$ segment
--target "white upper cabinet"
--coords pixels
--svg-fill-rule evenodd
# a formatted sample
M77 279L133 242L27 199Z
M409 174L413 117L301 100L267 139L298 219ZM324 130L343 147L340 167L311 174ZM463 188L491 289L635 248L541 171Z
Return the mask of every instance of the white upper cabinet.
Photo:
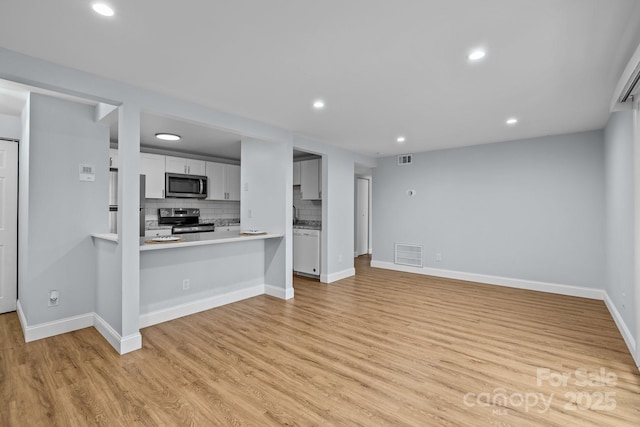
M293 186L297 186L301 185L301 162L294 162L293 165Z
M205 176L206 174L206 162L201 160L187 159L186 158L187 162L186 167L187 165L188 174Z
M206 162L206 175L208 179L208 195L207 200L225 200L240 201L240 166L236 165L232 165L210 162Z
M227 200L240 201L241 181L241 169L239 165L226 165L225 177L226 181L225 181L227 193Z
M109 167L112 168L117 169L119 164L118 157L118 150L116 149L110 148L109 151Z
M208 191L207 200L225 200L226 191L225 184L225 165L220 163L206 162L206 171Z
M182 158L174 157L170 156L166 156L166 172L172 173L176 173L185 174L186 172L186 159Z
M166 156L146 153L140 153L140 173L146 176L145 197L150 198L160 199L164 198L165 188L165 157Z
M305 200L320 200L322 196L321 161L321 159L316 159L312 160L306 160L300 162L301 171L300 175L301 179L300 186L301 184L301 198Z
M170 156L166 156L166 172L183 174L200 175L205 175L205 161L190 159L176 157Z

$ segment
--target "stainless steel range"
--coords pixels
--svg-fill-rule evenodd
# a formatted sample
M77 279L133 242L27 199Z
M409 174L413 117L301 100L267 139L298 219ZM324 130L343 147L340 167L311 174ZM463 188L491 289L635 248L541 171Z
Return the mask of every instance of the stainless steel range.
M212 232L216 230L214 224L199 224L200 210L198 209L182 208L159 208L159 218L158 223L164 225L172 225L172 234L196 233L203 232Z

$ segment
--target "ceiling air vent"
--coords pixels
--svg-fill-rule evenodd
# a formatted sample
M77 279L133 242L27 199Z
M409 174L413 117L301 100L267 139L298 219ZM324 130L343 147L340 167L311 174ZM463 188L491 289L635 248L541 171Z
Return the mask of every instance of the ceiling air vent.
M405 154L403 155L398 155L397 158L397 163L399 166L402 165L408 165L412 163L412 159L413 155L411 154Z
M423 267L423 246L414 244L401 244L395 243L395 257L394 261L396 265L397 264L418 267Z

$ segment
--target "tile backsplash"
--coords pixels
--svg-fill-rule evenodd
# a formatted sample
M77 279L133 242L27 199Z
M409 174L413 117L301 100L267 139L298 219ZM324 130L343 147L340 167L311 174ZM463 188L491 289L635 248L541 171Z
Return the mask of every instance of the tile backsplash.
M297 187L293 187L293 205L297 208L298 220L305 221L313 221L322 222L322 200L302 200L300 187L296 186Z
M159 208L196 208L200 209L200 222L214 222L219 225L224 225L240 222L240 201L215 201L191 199L167 198L169 199L146 199L145 212L145 220L148 225L153 225L154 221L157 225L158 215Z

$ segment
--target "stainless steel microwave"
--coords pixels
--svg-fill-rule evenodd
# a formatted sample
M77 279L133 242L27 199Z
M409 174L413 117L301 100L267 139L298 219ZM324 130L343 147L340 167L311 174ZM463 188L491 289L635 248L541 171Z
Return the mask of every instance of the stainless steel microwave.
M176 173L165 173L165 197L186 198L198 198L203 199L207 197L207 177L205 176L180 174Z

